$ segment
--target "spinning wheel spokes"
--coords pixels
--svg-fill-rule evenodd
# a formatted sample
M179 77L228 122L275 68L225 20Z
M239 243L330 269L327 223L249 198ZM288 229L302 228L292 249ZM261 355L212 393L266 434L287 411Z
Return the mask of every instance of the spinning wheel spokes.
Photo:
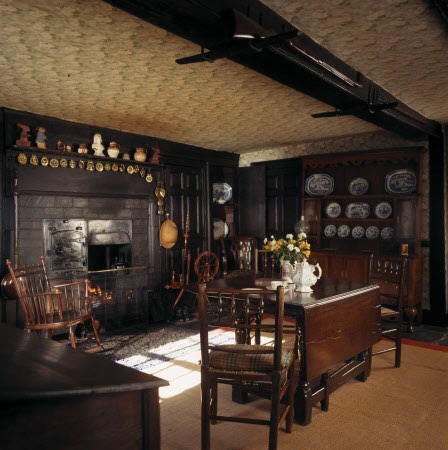
M198 278L198 281L208 281L214 278L218 272L219 268L219 260L216 254L212 252L206 251L199 254L196 259L194 265L194 270Z

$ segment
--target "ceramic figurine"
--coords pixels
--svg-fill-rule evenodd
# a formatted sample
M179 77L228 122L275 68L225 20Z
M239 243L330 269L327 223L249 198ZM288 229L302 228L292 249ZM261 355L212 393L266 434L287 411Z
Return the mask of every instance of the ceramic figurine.
M117 158L119 154L120 148L119 144L113 141L111 141L107 149L107 153L110 158Z
M150 156L149 162L152 164L159 164L160 162L160 149L156 147L152 147L151 149L152 151L151 158Z
M78 153L85 154L89 153L88 152L88 149L86 144L80 144L78 149Z
M41 149L46 149L46 137L45 132L46 132L45 128L41 127L37 127L36 129L37 133L36 138L36 146Z
M140 147L138 147L135 152L134 155L134 160L139 162L143 162L146 161L146 151L144 148Z
M127 152L123 154L123 159L128 160L130 160L130 154Z
M65 145L64 149L65 151L66 152L71 153L72 151L72 146L70 145Z
M65 149L63 142L59 139L56 144L56 150L59 151L64 151L64 147Z
M17 146L26 147L30 147L31 145L31 135L29 126L19 123L17 123L17 127L19 128L20 134L19 138L15 141Z
M104 147L102 144L102 137L100 133L95 133L93 137L93 141L92 148L94 152L94 156L104 156Z

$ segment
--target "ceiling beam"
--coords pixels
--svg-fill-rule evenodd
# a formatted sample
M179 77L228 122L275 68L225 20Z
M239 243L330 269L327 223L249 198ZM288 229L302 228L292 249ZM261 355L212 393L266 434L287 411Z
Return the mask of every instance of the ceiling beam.
M417 139L425 138L429 135L440 138L442 133L440 124L426 118L400 101L391 94L318 44L284 19L257 0L105 0L110 4L195 43L200 47L198 55L185 55L184 62L192 57L190 62L205 61L213 62L213 55L225 57L325 103L340 110L352 109L355 116L408 138ZM297 36L279 42L275 40L262 48L251 47L250 42L259 43L264 39L289 34ZM388 109L373 108L372 105L393 104L397 102L399 106Z

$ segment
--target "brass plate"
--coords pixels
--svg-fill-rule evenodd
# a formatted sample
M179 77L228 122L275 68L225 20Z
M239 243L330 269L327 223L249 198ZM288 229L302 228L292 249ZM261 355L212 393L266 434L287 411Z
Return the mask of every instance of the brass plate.
M153 181L153 177L152 174L148 174L145 179L148 183L151 183Z
M104 167L103 163L99 162L98 161L95 165L95 167L96 171L100 172L103 171Z
M41 159L41 165L43 166L47 166L49 162L48 158L44 156Z
M106 171L110 171L112 167L110 163L106 163L104 166L104 170Z
M76 161L72 159L69 161L69 167L71 168L75 168L76 166Z
M129 174L133 174L134 172L134 167L132 166L127 166L127 169L126 169Z
M89 171L93 171L95 170L95 166L93 162L94 161L88 161L86 167L87 170Z
M33 166L37 166L39 162L39 160L37 156L36 155L32 155L30 159L30 164L35 165Z
M67 167L68 163L66 159L64 158L63 157L60 161L60 167L64 167L63 168Z
M18 162L23 165L25 165L26 164L28 160L27 156L23 153L20 153L17 158Z
M55 158L51 158L49 162L50 167L55 168L59 167L59 160Z
M112 166L112 171L117 172L119 169L117 164L115 162Z
M84 169L85 167L85 162L83 160L79 160L78 162L78 166L80 169Z

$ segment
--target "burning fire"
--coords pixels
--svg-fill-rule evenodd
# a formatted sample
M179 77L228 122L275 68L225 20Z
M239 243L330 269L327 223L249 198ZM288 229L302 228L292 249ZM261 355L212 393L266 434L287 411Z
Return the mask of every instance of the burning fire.
M98 300L104 303L104 302L108 302L112 300L112 293L109 291L104 291L104 294L100 286L94 287L89 286L88 289L89 294L93 296L97 297Z

